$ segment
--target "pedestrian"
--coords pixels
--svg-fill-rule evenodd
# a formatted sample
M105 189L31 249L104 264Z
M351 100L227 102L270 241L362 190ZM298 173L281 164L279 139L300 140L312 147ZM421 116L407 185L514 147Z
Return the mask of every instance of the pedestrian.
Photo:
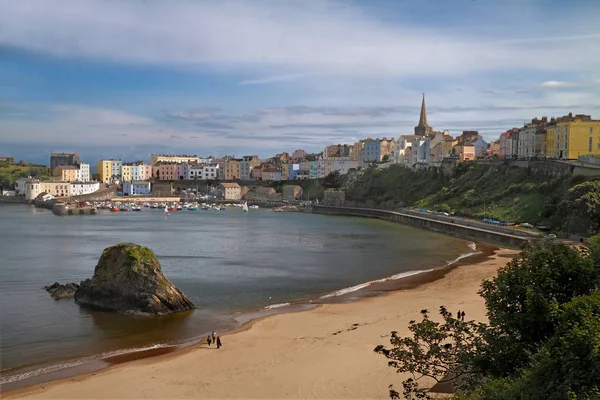
M212 338L213 342L217 343L216 342L216 333L213 329L212 334Z
M464 321L465 315L465 313L466 312L462 311L461 321L465 322Z
M207 338L207 342L210 348L212 342L210 334Z
M457 314L457 320L460 320L461 318L461 310L459 310Z
M216 341L217 347L217 349L220 349L222 347L222 343L221 342L220 337L217 337Z

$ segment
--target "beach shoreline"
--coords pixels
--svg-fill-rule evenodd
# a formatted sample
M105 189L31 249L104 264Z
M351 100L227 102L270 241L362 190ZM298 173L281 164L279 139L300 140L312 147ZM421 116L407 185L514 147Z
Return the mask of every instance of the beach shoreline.
M349 298L340 297L327 302L314 302L316 307L298 312L290 312L284 309L280 312L253 319L222 335L225 347L219 351L226 354L249 351L246 347L259 347L258 352L268 354L273 351L260 344L263 337L273 335L277 337L277 343L283 342L289 345L297 345L299 338L284 334L287 330L265 332L263 327L280 323L289 319L302 321L297 327L299 331L317 329L324 323L316 324L309 321L322 318L323 314L329 315L333 310L342 309L341 314L351 319L354 313L359 321L362 313L356 313L373 303L383 303L382 315L390 314L390 300L397 296L405 298L404 302L413 303L419 293L437 291L436 288L450 286L443 293L470 297L472 302L477 303L477 311L462 307L468 314L481 315L480 319L485 319L482 299L476 294L481 279L487 279L494 275L497 268L503 265L518 252L512 250L500 249L480 243L481 252L447 267L393 281L386 281L365 288L366 293L353 292ZM143 354L131 353L107 360L109 367L60 379L12 390L3 391L1 396L15 398L35 394L44 398L89 397L88 387L97 380L129 381L128 375L131 370L151 368L171 363L187 363L190 357L198 359L197 363L203 363L202 358L207 356L207 344L195 344L182 349L158 349ZM456 275L465 275L465 269L476 268L477 274L468 278L472 290L461 295L461 287L456 287ZM192 397L249 397L241 392L231 392L232 387L228 387L225 393L209 391L207 395L197 393ZM102 397L143 397L136 393L122 392L100 395L94 389L93 394ZM383 343L376 343L368 348L361 356L371 358L374 345L385 343L380 334L369 337L364 337L365 341L378 339ZM342 336L344 332L358 331L362 324L357 323L329 334L333 337ZM295 397L293 389L290 394L279 392L275 395L258 391L254 396L263 397ZM385 366L386 362L382 358L383 374L392 373L390 383L399 383L397 376L393 371ZM211 360L215 357L211 354L208 361L218 369L224 368L223 372L232 373L229 369L219 365L223 360ZM190 397L177 393L169 393L161 392L162 396L153 394L149 397ZM421 308L413 305L406 310L416 319ZM408 320L389 328L400 332L407 327ZM248 343L246 336L259 337L258 344ZM292 364L297 362L299 367L306 367L306 361L302 362L292 359ZM459 299L452 299L444 305L448 307ZM73 385L80 385L80 391L74 391ZM385 397L387 384L379 397ZM198 385L190 383L192 388ZM268 364L264 371L269 371ZM441 299L445 296L435 295ZM243 350L239 351L241 342ZM356 300L352 296L360 296ZM380 317L388 321L388 317ZM247 354L250 360L252 356Z

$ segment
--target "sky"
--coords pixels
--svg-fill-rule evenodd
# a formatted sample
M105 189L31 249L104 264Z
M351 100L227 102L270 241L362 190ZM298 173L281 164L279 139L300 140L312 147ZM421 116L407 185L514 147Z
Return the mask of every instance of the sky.
M85 162L94 163L101 158L120 158L127 161L148 160L151 153L197 154L202 156L245 155L256 154L262 157L299 148L316 153L328 144L349 143L368 137L394 137L412 133L418 121L422 92L426 95L429 125L457 136L464 130L477 130L488 140L496 140L501 132L537 117L584 113L600 119L600 0L508 0L361 0L336 1L324 0L170 1L148 0L21 0L0 2L0 155L48 164L51 151L77 151Z

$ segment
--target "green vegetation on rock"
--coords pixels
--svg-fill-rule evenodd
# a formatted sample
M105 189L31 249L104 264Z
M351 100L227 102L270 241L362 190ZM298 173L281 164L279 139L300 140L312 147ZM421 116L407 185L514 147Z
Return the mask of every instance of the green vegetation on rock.
M600 179L577 176L563 177L550 177L533 173L527 169L501 165L478 164L460 164L451 178L435 170L416 171L398 166L391 166L387 169L370 168L354 178L348 177L344 186L347 204L382 208L419 207L439 211L453 211L459 215L477 218L491 218L503 221L550 225L557 229L584 234L600 230Z
M49 167L32 165L27 166L11 165L3 161L0 165L0 186L12 187L17 179L31 177L42 179L46 179L50 178L52 174Z

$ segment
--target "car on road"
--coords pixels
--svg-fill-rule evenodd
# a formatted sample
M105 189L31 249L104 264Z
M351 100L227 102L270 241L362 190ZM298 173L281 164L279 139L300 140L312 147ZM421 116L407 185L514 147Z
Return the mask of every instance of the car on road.
M547 241L553 241L557 239L557 236L554 234L547 234L549 235L545 235L544 239Z

